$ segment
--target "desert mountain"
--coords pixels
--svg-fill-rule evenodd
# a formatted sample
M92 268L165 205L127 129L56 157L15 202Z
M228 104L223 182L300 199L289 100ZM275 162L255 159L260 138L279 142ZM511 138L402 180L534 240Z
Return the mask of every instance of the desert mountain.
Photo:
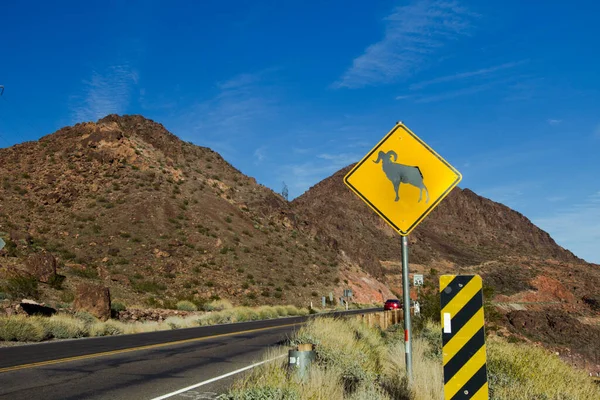
M94 123L82 123L62 129L39 140L0 150L0 231L9 244L0 263L5 276L30 264L25 261L35 253L46 251L58 258L58 273L66 276L65 290L72 290L75 284L86 279L103 280L112 290L113 298L140 305L165 305L164 300L183 298L200 300L222 296L240 304L271 303L279 302L306 305L335 289L339 282L335 250L294 229L290 205L282 197L239 172L212 150L181 141L159 124L139 116L122 116L110 115ZM65 293L44 287L42 298L70 298Z
M556 244L550 235L537 227L523 215L503 205L477 195L469 189L456 188L440 204L415 230L409 237L411 262L422 264L445 261L460 267L480 264L486 261L496 260L504 256L522 256L571 262L584 262L569 251ZM376 277L385 273L381 261L401 260L400 238L387 224L344 186L343 178L353 166L348 166L314 186L292 203L295 212L304 219L298 222L305 229L323 238L336 248L342 250Z

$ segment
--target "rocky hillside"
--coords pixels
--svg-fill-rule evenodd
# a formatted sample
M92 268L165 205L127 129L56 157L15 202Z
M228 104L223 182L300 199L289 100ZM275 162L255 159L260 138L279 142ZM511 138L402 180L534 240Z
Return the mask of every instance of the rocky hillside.
M525 340L551 348L569 361L584 367L595 373L600 371L600 355L597 344L600 339L600 267L586 262L560 246L545 232L534 225L526 217L503 205L477 195L470 190L456 188L415 230L409 237L409 264L411 273L424 273L426 285L421 292L420 300L428 299L430 304L436 304L438 276L445 273L479 274L483 276L488 329L516 340ZM291 203L301 230L334 248L349 265L359 265L396 293L401 294L401 258L400 237L376 214L344 185L343 178L352 165L319 183ZM430 315L439 317L439 311L432 307ZM411 295L415 299L418 295L413 287Z
M467 189L455 188L440 204L415 230L409 237L411 262L422 264L445 261L456 266L475 265L505 256L524 256L573 262L583 262L572 253L556 244L552 238L521 214L503 205L482 197ZM292 203L294 210L300 217L299 223L305 231L322 238L335 248L344 252L370 272L380 277L385 273L382 261L401 260L400 236L344 185L343 177L353 166L348 166L316 185Z
M183 298L197 300L226 297L239 304L278 303L307 304L332 291L341 291L336 251L295 229L290 206L283 198L235 169L212 150L181 141L159 124L139 116L120 116L111 115L95 123L83 123L64 128L39 140L0 150L0 234L9 244L0 256L0 274L5 280L26 270L48 283L55 260L36 261L35 254L47 252L56 258L59 275L66 276L62 290L40 284L38 298L69 302L76 284L81 281L101 280L112 289L113 299L144 306L166 305Z

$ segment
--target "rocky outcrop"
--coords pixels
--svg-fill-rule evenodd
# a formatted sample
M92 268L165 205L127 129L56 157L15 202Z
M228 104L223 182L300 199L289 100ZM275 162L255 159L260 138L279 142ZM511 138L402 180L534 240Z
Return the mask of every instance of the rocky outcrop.
M52 277L56 275L57 271L57 262L55 258L52 254L45 252L33 254L26 260L25 264L28 272L33 276L40 282L48 283Z
M49 317L57 312L56 309L47 306L43 303L39 303L32 300L23 299L20 304L21 309L29 315L36 315L45 316Z
M73 304L74 311L85 311L104 321L110 318L111 314L111 305L110 292L108 288L101 285L83 283L78 286Z

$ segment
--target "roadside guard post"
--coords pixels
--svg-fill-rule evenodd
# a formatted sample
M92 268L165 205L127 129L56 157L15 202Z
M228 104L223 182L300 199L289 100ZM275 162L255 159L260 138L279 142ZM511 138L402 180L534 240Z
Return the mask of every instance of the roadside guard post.
M445 400L471 399L476 400L485 400L489 398L487 377L482 280L479 275L442 275L440 279L440 291L443 355L444 389Z
M314 350L312 344L299 344L296 350L289 350L288 355L288 368L299 378L303 380L307 378L310 365L315 360L316 354Z
M405 357L408 380L412 382L412 366L409 275L408 264L408 243L407 236L441 201L462 179L461 174L412 132L400 121L365 157L354 166L344 178L345 184L396 231L402 236L401 246L402 250L402 269L405 340Z

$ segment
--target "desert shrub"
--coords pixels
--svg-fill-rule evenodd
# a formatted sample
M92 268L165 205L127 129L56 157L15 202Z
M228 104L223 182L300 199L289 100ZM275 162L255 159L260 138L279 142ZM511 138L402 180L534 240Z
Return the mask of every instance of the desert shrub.
M232 303L229 300L225 299L221 299L219 300L215 300L209 303L210 308L211 306L211 312L212 310L216 311L220 311L225 310L232 309L233 307Z
M90 326L99 321L96 317L89 313L85 311L79 311L74 314L74 317L84 322L86 326Z
M36 298L39 296L38 287L38 282L35 277L27 275L14 275L7 278L5 283L3 286L3 291L10 295L13 298Z
M298 310L298 313L295 315L301 316L305 316L309 315L309 310L306 308L301 308L296 310Z
M59 297L62 302L69 303L73 302L75 297L74 293L68 290L66 290L61 292Z
M63 275L58 274L54 274L49 278L48 283L51 288L58 290L62 290L62 285L66 277Z
M287 312L287 314L291 316L298 315L300 314L300 310L296 307L292 305L286 305L288 306L284 306Z
M161 291L166 290L166 285L162 284L155 281L139 281L137 282L132 282L132 285L135 290L139 292L146 293L150 292L151 293L157 293L157 294Z
M260 317L258 313L255 310L248 307L240 307L235 309L234 308L236 322L240 322L258 320Z
M45 339L48 336L39 318L35 318L18 315L16 316L0 317L0 339L7 341L32 342L38 342Z
M70 273L77 276L84 278L91 279L98 279L99 277L97 270L93 267L90 267L86 268L70 268Z
M111 310L116 313L127 310L126 309L126 305L121 302L115 301L116 302L111 302Z
M127 328L126 325L118 321L110 320L104 322L97 322L90 326L89 331L89 336L95 337L100 336L110 336L117 335L125 333Z
M276 306L275 305L274 310L279 316L287 316L288 314L288 310L283 306Z
M263 307L259 307L257 311L260 317L260 319L273 319L278 317L277 313L273 307L267 306L261 306Z
M59 339L74 338L78 338L88 336L89 332L84 321L67 315L61 314L63 315L54 315L41 321L52 337Z
M177 310L186 311L197 311L198 309L196 305L190 301L184 300L180 300L182 301L177 302L176 306Z

